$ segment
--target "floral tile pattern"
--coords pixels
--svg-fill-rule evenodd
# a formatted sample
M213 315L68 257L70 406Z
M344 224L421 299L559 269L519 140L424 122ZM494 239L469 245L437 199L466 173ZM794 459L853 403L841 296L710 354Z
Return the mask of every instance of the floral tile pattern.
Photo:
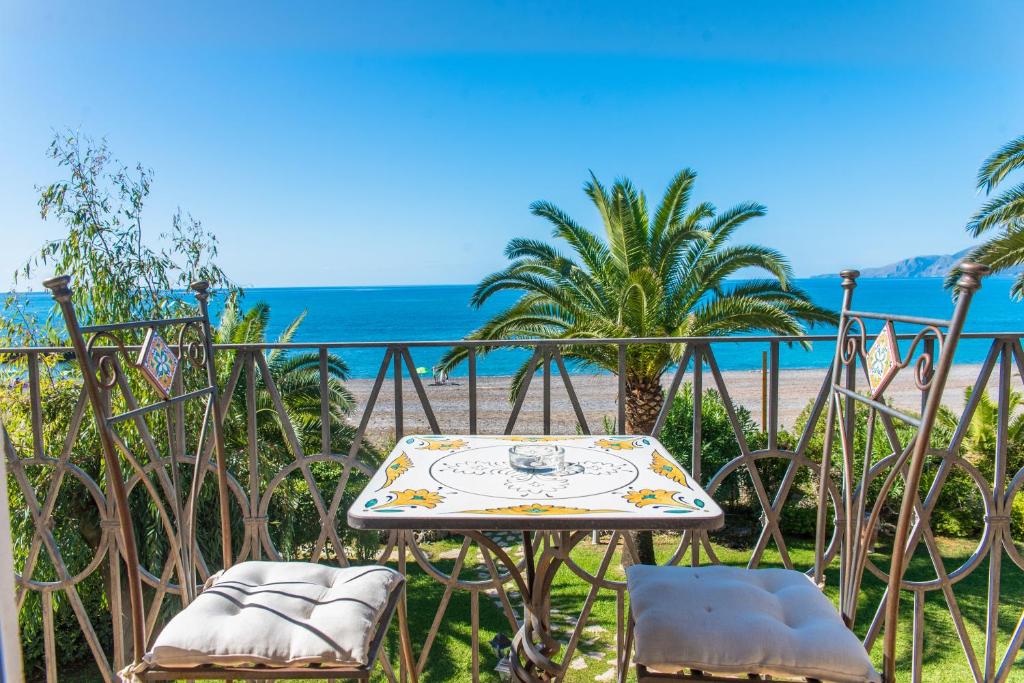
M355 528L463 529L600 528L670 528L711 527L720 523L724 513L655 437L639 435L596 436L404 435L348 511L348 519ZM509 449L522 441L554 443L564 449L565 465L556 471L522 470L511 465Z
M874 341L866 355L867 365L867 371L872 397L876 399L880 396L899 369L900 358L894 329L891 322L887 322Z
M564 506L541 503L533 503L514 506L461 511L470 514L487 514L504 515L513 514L536 515L566 515L589 514L605 512L617 512L609 508L605 510Z
M679 492L662 489L643 489L636 491L631 491L624 496L625 500L639 508L652 506L656 509L661 509L669 513L685 513L703 510L707 504L700 498L694 498L692 502L679 495Z
M386 479L384 483L380 488L382 489L390 486L403 474L413 467L413 464L407 453L403 452L398 456L385 468L386 475Z
M136 363L145 378L165 399L171 397L171 390L179 363L179 359L164 339L153 329L149 329Z
M655 450L652 455L652 461L650 467L651 471L663 476L688 488L691 488L686 474L678 464Z
M365 501L364 507L379 512L401 512L407 509L433 509L446 498L437 492L421 489L408 489L404 490L389 491L382 499L375 498Z

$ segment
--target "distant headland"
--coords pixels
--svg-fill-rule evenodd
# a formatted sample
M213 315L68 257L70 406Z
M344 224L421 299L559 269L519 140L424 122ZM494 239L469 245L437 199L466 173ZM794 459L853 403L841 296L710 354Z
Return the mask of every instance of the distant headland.
M969 253L970 248L966 248L953 254L943 255L922 255L912 257L878 267L861 268L861 277L868 278L942 278ZM1024 270L1024 266L1017 266L1000 272L996 277L1015 277ZM838 277L833 273L812 276L816 278Z

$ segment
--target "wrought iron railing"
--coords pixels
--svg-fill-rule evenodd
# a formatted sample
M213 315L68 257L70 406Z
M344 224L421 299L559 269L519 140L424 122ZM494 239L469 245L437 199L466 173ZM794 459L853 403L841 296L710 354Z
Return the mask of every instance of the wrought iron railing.
M517 616L516 597L490 551L468 539L456 540L443 563L428 547L431 540L415 534L368 538L345 528L346 494L377 466L367 437L384 391L392 392L389 438L399 439L408 432L410 408L422 411L417 420L429 433L442 431L429 389L416 373L415 354L427 348L466 347L466 403L458 416L443 415L446 432L480 432L478 389L481 347L528 348L530 369L500 431L551 433L553 378L560 376L580 432L602 431L599 418L578 396L562 351L568 344L611 345L618 359L614 415L607 416L617 432L625 422L627 348L639 344L678 344L683 358L666 376L664 405L653 431L660 434L684 379L691 383L694 397L713 387L721 395L739 454L714 472L704 466L702 401L693 401L691 452L674 454L713 495L731 477L744 477L758 524L750 538L746 564L754 568L769 562L794 567L782 518L802 470L818 473L813 448L815 429L827 400L829 370L820 369L821 384L807 395L802 432L782 437L780 397L793 391L779 357L782 348L797 341L834 345L834 336L770 337L543 340L495 342L451 341L222 345L215 352L224 377L222 407L240 416L231 461L239 466L229 476L239 528L238 559L294 557L345 564L357 557L396 562L441 584L442 594L421 608L434 615L427 631L412 634L419 644L418 669L430 669L432 649L456 591L469 592L472 659L467 665L474 681L480 677L480 595L515 629ZM66 348L0 349L0 363L13 370L7 375L6 408L17 407L26 417L24 430L6 430L2 442L15 492L13 515L22 521L17 603L25 619L38 621L45 680L59 681L58 630L73 621L102 679L110 681L125 662L127 649L116 520L97 467L99 453L77 452L90 426L88 402L73 379L77 366ZM929 483L912 537L922 561L934 571L930 578L913 573L903 584L912 601L906 670L919 681L927 658L925 599L944 605L969 675L979 682L1008 680L1024 639L1024 615L1005 615L1002 571L1024 571L1024 555L1010 533L1013 503L1024 482L1024 469L1010 471L1014 423L1024 360L1020 333L964 334L968 354L986 344L985 358L966 384L972 388L947 443L935 445ZM959 469L975 485L984 527L969 558L958 566L948 567L930 520L951 475ZM753 356L766 351L764 447L749 444L715 350L723 344L741 344ZM316 351L319 358L320 438L304 424L295 423L266 357L269 351ZM365 402L351 417L352 429L339 437L331 411L330 354L355 348L380 350L381 361ZM176 608L170 597L178 593L171 561L162 559L156 542L143 575L154 596L147 619L152 627ZM990 384L996 397L993 461L982 464L962 456L964 441ZM53 518L68 485L84 490L98 522L89 539L58 531L67 521ZM288 495L293 510L306 506L318 527L299 544L282 538L282 519L272 518L275 496ZM170 457L165 454L131 466L132 501L144 506L144 495L156 495ZM715 545L704 531L679 537L666 562L719 562ZM983 618L966 617L961 607L963 582L978 571L986 574ZM626 606L625 583L606 579L590 591L588 606L600 590L614 594L618 624L614 646L621 650ZM63 433L55 433L46 416L54 377L72 378L63 385ZM881 629L880 593L868 591L866 645L871 648ZM83 603L83 588L106 590L109 613L100 624ZM540 384L539 421L521 425L523 407L536 399ZM759 462L779 461L774 490L764 482ZM593 584L593 575L571 559L567 564L578 577ZM952 381L946 393L954 406L965 383ZM266 451L273 446L282 454L269 473ZM270 444L265 433L269 423L279 430L278 444ZM332 481L324 482L320 465L330 464ZM178 462L194 462L194 454L175 454ZM395 681L402 675L385 666L386 676ZM615 554L618 535L603 553ZM415 614L417 597L414 589L408 598ZM582 622L569 641L575 647ZM835 553L834 543L825 550L828 560ZM216 565L216 551L206 555Z

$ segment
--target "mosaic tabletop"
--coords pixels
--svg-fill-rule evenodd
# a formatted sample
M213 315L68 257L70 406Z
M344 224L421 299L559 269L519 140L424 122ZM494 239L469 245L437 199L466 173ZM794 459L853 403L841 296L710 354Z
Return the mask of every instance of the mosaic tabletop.
M404 436L347 512L351 527L369 529L623 529L718 528L724 523L722 510L655 438L645 436ZM516 469L510 463L509 448L524 443L559 445L564 451L565 465L559 472L541 473Z

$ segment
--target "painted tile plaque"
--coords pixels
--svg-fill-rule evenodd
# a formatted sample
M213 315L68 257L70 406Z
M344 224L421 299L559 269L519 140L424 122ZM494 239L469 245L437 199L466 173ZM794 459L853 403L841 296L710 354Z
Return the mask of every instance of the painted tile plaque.
M885 325L872 344L866 355L867 365L867 372L871 390L871 396L876 399L880 396L899 370L900 358L896 340L895 331L892 323L887 321Z
M176 355L164 339L154 329L150 329L145 339L136 364L145 378L165 399L170 397L173 383L179 360Z

